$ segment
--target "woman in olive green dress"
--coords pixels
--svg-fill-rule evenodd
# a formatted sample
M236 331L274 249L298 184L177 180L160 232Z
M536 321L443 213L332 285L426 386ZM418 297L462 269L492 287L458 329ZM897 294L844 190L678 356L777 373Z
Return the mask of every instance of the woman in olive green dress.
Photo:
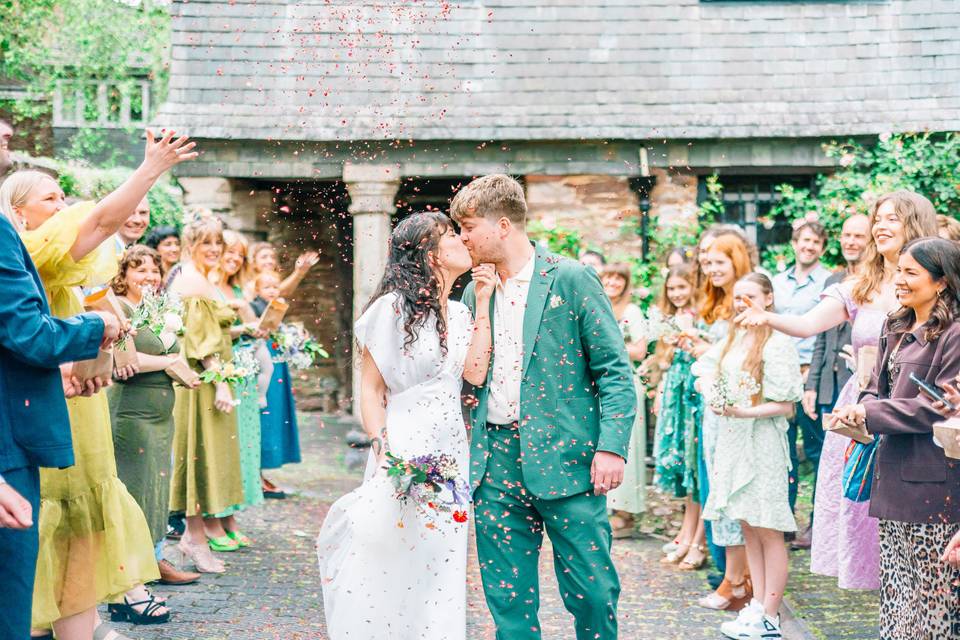
M173 473L171 479L171 511L185 513L186 529L179 545L181 552L192 560L200 572L223 573L223 563L211 553L207 540L226 537L220 519L202 515L219 513L244 501L234 397L229 382L203 382L197 389L177 388L174 415L175 424ZM223 250L222 226L218 220L209 218L188 225L183 232L184 258L183 267L168 289L181 297L184 307L184 332L182 340L182 354L196 371L214 371L233 360L230 330L236 315L217 288L209 281L208 276L218 266Z
M231 551L250 545L250 540L240 530L235 515L247 507L262 503L264 498L260 478L261 441L260 436L260 406L266 402L265 395L272 371L271 357L262 339L266 335L258 330L257 318L244 296L242 278L245 272L248 244L244 236L234 231L224 230L224 251L219 266L212 278L229 305L237 312L238 317L230 331L233 342L234 359L244 358L253 362L259 370L232 387L238 404L236 408L244 502L217 514L226 533L226 539L210 539L210 547L215 551ZM258 388L258 380L265 380L261 392Z
M158 564L164 564L159 549L166 533L169 504L174 397L173 381L164 371L179 359L179 345L174 334L159 335L147 327L141 327L129 348L135 347L140 373L128 378L118 370L116 383L108 390L118 475L142 509L147 520L151 536L158 549ZM145 289L159 290L161 285L160 257L157 252L143 245L136 245L127 250L119 265L119 272L110 283L129 318L141 302ZM160 569L162 577L165 569L161 565Z

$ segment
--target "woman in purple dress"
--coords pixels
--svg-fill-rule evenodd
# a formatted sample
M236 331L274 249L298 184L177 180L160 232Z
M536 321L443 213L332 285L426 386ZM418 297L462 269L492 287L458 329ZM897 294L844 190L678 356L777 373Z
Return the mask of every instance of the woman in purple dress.
M882 196L873 204L870 218L871 238L857 271L844 281L825 289L820 304L802 316L780 315L752 308L736 318L736 322L749 326L768 325L774 329L796 337L810 337L847 321L852 323L854 358L861 366L873 368L868 347L876 348L886 314L900 307L895 295L893 282L901 248L916 238L937 235L936 213L928 198L909 191L896 191ZM816 573L837 577L839 586L848 589L878 589L879 564L878 521L868 515L870 501L854 502L842 496L842 476L845 452L851 439L828 431L825 436L817 482L811 563L811 570ZM836 407L856 404L860 390L860 376L854 375L839 393Z

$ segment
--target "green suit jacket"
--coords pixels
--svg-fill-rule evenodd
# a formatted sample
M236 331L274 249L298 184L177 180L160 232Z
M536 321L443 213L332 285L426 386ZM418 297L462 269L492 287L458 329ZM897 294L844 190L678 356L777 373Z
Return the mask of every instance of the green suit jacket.
M538 499L557 499L585 492L591 488L590 470L595 451L607 451L626 458L637 405L633 374L623 337L596 271L537 246L534 271L529 287L523 325L523 369L520 398L520 411L521 469L525 487ZM476 390L477 402L471 411L471 484L474 491L480 484L486 471L488 448L486 421L489 383L493 368L492 361L486 384ZM473 282L466 287L462 300L474 311L476 302ZM493 324L494 299L491 299L491 328Z

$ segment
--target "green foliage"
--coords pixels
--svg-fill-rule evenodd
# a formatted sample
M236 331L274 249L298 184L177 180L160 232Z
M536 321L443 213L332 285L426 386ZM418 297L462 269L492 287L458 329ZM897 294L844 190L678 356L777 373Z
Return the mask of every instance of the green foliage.
M953 133L942 135L927 133L894 134L882 134L874 146L866 146L852 141L844 143L833 142L825 146L825 153L838 161L839 167L836 172L817 176L814 191L784 185L778 188L783 197L772 212L792 221L814 213L826 227L829 239L824 261L835 266L842 263L838 240L843 221L854 212L868 214L870 206L882 193L900 189L915 191L929 198L939 213L960 218L960 135ZM762 247L764 265L774 269L778 261L789 263L793 257L789 246Z
M544 241L551 252L577 260L581 252L586 248L580 231L556 225L544 225L540 220L533 220L526 226L530 238L536 241Z
M170 32L169 7L149 0L72 0L68 3L49 0L0 0L0 77L22 87L30 97L14 101L11 107L16 121L34 120L51 113L54 88L59 84L64 87L64 110L73 114L72 102L77 91L85 94L86 118L96 118L97 95L95 82L106 82L108 87L106 99L109 120L119 111L124 95L128 96L135 115L142 111L141 98L135 76L150 79L153 85L154 102L159 104L165 93ZM104 142L91 134L73 141L70 157L90 157L91 151Z

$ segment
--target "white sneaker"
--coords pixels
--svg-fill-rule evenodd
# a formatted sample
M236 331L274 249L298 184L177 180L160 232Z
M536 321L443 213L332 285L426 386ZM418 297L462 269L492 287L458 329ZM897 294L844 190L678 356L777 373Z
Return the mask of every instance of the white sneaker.
M747 636L742 634L748 634L754 623L761 619L764 615L763 605L755 599L751 599L750 603L740 611L736 619L724 622L721 626L721 631L724 636L733 640L738 640Z
M764 615L759 619L754 619L738 637L738 640L783 640L780 625L780 617L772 618L768 615Z

